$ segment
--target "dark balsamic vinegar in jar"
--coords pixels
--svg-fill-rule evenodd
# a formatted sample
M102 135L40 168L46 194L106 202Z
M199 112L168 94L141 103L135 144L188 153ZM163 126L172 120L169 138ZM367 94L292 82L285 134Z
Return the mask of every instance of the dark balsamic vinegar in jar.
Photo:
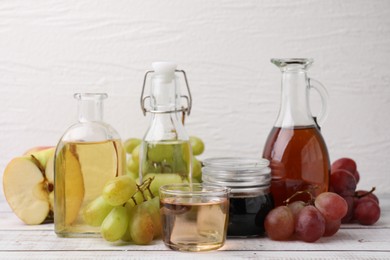
M262 193L258 195L251 197L240 196L240 194L236 194L237 197L230 197L229 222L228 227L227 236L232 237L249 237L262 235L265 231L264 226L264 222L265 218L269 211L273 208L273 204L272 197L267 193Z
M270 174L269 162L265 160L242 158L234 158L226 157L224 158L211 158L203 161L204 165L202 172L202 179L203 183L224 186L231 189L229 200L230 201L229 212L229 217L227 235L229 237L254 237L264 235L264 221L267 214L273 207L273 201L269 190L271 177Z

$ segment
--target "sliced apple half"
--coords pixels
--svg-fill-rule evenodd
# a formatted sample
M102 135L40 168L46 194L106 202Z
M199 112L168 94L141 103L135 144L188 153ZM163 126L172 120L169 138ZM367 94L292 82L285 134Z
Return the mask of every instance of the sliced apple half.
M45 178L40 169L29 156L24 157L18 157L13 159L7 166L3 175L3 186L5 197L14 213L25 223L31 225L43 223L49 214L50 212L50 207L48 195L46 188Z
M49 192L49 201L51 210L54 211L54 152L53 155L48 158L45 169L45 175L47 183L47 188Z
M15 158L9 163L4 171L3 178L3 186L5 197L11 208L20 219L27 224L40 224L44 222L53 222L53 208L50 202L50 195L53 190L53 178L52 176L48 179L46 175L46 168L48 168L48 162L54 160L55 147L39 147L37 148L33 148L26 152L23 157L19 157ZM47 210L47 202L49 205L49 210ZM49 174L53 174L52 170Z
M33 157L33 160L36 160L36 164L40 167L42 172L45 176L46 178L45 169L49 161L50 160L54 160L55 147L49 147L48 148L36 151L34 151L27 153L24 154L25 156L29 156Z

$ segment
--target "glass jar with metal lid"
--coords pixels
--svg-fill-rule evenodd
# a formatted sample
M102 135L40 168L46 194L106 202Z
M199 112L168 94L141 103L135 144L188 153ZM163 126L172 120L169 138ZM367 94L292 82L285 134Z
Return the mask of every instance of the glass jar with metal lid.
M273 208L273 201L269 190L271 178L269 165L269 161L265 159L257 159L230 157L223 157L219 158L211 158L203 161L204 166L202 169L202 181L206 184L212 184L231 188L230 198L229 221L227 235L229 237L249 237L260 236L264 234L264 220L269 211Z

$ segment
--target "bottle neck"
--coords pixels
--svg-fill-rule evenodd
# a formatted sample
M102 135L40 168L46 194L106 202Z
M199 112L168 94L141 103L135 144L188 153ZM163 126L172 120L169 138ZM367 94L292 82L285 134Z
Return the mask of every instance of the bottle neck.
M103 121L103 100L108 96L105 94L76 94L75 97L78 101L78 118L79 122L90 122Z
M308 79L306 72L303 68L298 70L282 70L282 83L281 104L279 114L275 126L280 127L310 126L315 124L310 111L309 103L308 88L309 88Z
M184 126L181 121L179 115L175 112L170 113L151 113L151 121L150 126L145 136L145 140L150 141L173 140L189 140L185 130Z
M168 63L156 63L154 66L155 72L151 79L150 105L151 109L151 123L144 139L148 141L175 140L189 140L183 125L179 118L179 114L182 109L180 106L180 88L177 77L175 74L176 65Z

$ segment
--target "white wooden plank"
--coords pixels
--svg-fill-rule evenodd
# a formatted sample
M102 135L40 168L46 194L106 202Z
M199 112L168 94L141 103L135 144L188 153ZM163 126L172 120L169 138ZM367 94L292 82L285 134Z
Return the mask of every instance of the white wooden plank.
M264 251L277 251L281 250L288 251L359 251L363 250L378 251L386 251L390 250L390 238L388 229L342 229L335 235L331 237L324 237L314 243L307 243L299 241L273 241L267 238L237 239L228 239L222 250L227 251L251 251L255 250ZM50 231L38 231L27 230L25 231L0 231L0 251L10 250L15 251L31 250L32 251L54 251L58 250L71 251L77 250L80 251L90 250L94 251L109 250L117 251L126 250L143 251L147 250L154 251L163 251L168 250L161 241L155 241L153 245L143 246L134 245L121 242L115 243L109 243L100 238L60 238Z
M46 251L44 252L0 252L0 259L27 259L32 260L37 259L41 260L48 259L103 259L115 259L120 260L124 259L147 260L158 260L165 259L174 260L178 259L193 260L216 260L221 259L225 260L236 259L259 259L263 260L272 259L279 259L302 260L306 259L329 260L350 260L363 259L388 260L390 256L388 252L355 251L353 252L335 251L331 252L327 251L303 252L287 251L244 251L246 252L238 251L216 251L196 253L192 253L169 251L76 251L72 252L52 251Z

